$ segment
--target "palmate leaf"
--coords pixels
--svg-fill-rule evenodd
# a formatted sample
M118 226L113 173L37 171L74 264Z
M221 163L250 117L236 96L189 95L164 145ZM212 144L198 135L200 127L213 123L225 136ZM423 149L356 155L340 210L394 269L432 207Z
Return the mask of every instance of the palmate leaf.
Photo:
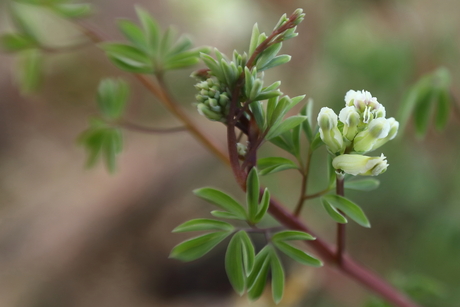
M121 153L123 145L122 133L120 129L107 126L105 123L99 120L92 120L89 128L81 133L77 140L80 145L84 146L88 154L87 167L92 167L97 163L100 158L104 159L107 168L110 172L114 172L116 168L116 157Z
M174 258L185 262L195 260L203 256L213 249L213 248L227 237L232 232L225 231L216 232L210 233L187 240L181 243L174 247L170 254L169 258Z
M152 61L144 52L137 48L133 46L125 44L117 43L104 43L99 46L106 52L109 59L119 68L126 71L136 73L154 73L154 66Z

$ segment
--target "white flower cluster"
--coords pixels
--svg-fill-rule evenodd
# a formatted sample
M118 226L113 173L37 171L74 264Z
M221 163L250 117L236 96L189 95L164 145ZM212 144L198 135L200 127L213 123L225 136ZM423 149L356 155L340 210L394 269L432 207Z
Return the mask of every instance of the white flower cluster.
M399 123L393 118L385 118L386 114L385 108L367 91L359 91L349 90L345 96L345 106L340 112L338 116L332 109L325 107L322 108L318 116L318 120L319 130L321 138L331 153L336 156L333 164L336 169L340 169L347 173L354 175L377 175L385 171L388 165L385 156L375 157L367 157L362 155L376 149L395 137L399 127Z

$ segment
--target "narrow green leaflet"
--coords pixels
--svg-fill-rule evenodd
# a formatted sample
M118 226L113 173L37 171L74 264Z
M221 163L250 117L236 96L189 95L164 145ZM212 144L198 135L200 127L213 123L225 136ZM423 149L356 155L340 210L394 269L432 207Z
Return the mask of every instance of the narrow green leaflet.
M274 67L287 63L291 60L291 56L289 55L283 54L285 55L280 55L275 57L267 63L264 65L260 67L260 71L262 71L273 68Z
M269 131L266 137L267 140L269 140L291 129L292 129L306 120L307 116L296 115L298 116L292 116L288 118L278 125L272 127Z
M415 107L414 112L414 121L416 132L418 136L424 136L426 133L428 128L431 112L433 105L433 99L436 94L436 90L429 90L423 93L420 93L419 99Z
M305 252L296 248L291 245L288 244L283 241L273 241L274 245L282 252L294 260L302 264L317 267L319 267L323 265L321 261L311 256Z
M250 41L248 56L252 56L258 44L258 40L259 38L260 32L258 28L258 23L254 24Z
M215 232L196 237L183 242L174 247L170 254L169 258L174 258L185 262L195 260L203 256L214 248L218 244L226 238L231 232L222 231L220 232Z
M244 269L242 252L243 248L238 233L233 236L228 245L225 257L225 267L227 275L231 284L236 292L242 297L246 287L246 278L245 269Z
M272 236L272 241L283 241L302 240L315 240L315 237L307 233L300 231L291 230L288 230L284 231L278 232Z
M159 46L161 37L160 28L158 24L152 17L148 12L139 6L136 6L135 9L139 19L142 25L145 35L146 42L148 43L148 48L149 52L147 53L151 56L158 53Z
M256 168L252 168L247 178L246 187L246 195L248 210L248 217L251 222L255 223L255 218L258 212L259 198L259 190L260 186L259 184L259 180Z
M326 211L332 219L338 223L344 224L348 223L348 220L335 208L329 204L326 200L322 199L322 203Z
M90 4L67 3L66 3L60 3L52 5L52 9L53 9L58 13L64 17L74 19L86 17L92 14L93 12L93 6Z
M314 135L313 132L312 116L313 112L313 100L310 98L305 106L301 109L300 114L301 115L305 116L308 118L303 122L302 123L302 128L310 144L313 140Z
M129 87L127 83L120 79L105 79L100 82L98 90L97 102L102 114L107 118L112 120L120 118L122 116L129 94Z
M146 53L149 53L149 44L147 40L143 31L140 27L136 25L132 22L128 20L123 19L118 21L118 26L121 31L128 40L135 46Z
M363 178L365 179L353 180L346 180L344 185L345 189L355 190L362 191L370 191L374 190L378 188L380 184L380 180L373 178Z
M42 74L43 56L40 50L36 49L30 49L24 51L20 53L18 67L18 72L17 79L19 83L21 90L23 94L28 94L36 90L39 86Z
M256 216L255 215L254 222L256 223L260 222L267 212L270 202L270 193L268 190L268 188L267 187L264 191L260 204L259 209Z
M438 131L440 131L445 128L446 125L449 119L450 111L452 100L452 98L448 89L442 89L439 93L437 98L438 100L435 117L435 126Z
M324 144L320 136L320 133L316 131L315 136L310 146L312 152L313 151L314 151L323 145L325 145Z
M290 169L297 169L298 167L294 162L286 158L280 157L266 157L268 158L263 158L259 159L257 163L258 167L260 170L260 175L266 175L285 170Z
M344 212L349 218L353 220L360 225L367 228L371 227L370 223L365 214L359 206L348 199L344 197L337 195L330 194L322 197L322 200L325 201L332 206Z
M216 220L201 218L199 219L194 219L186 222L176 227L172 232L175 233L181 232L198 231L206 231L210 230L219 231L233 231L235 227L226 222Z
M255 259L255 249L253 244L250 238L246 232L245 231L241 231L237 234L239 235L239 239L242 245L243 261L243 262L245 269L246 276L249 276L252 271L254 267Z
M276 304L279 304L283 296L284 290L285 280L285 276L283 267L279 258L275 250L271 249L270 257L270 261L272 282L272 297Z
M136 73L154 73L154 68L152 60L148 57L140 50L136 47L124 44L118 43L104 43L99 46L104 50L111 61L119 68L126 71Z
M284 150L295 156L295 152L293 147L292 149L292 145L289 143L283 138L279 136L277 137L275 137L269 140L271 143Z
M214 210L210 212L214 217L226 219L242 220L246 221L246 217L239 216L229 212L223 211Z
M333 159L331 155L328 155L327 161L328 177L328 187L333 187L335 184L337 176L336 171L332 164L332 161Z
M8 52L16 52L37 47L37 44L35 40L25 34L17 33L7 33L0 36L0 47L3 51Z
M244 208L235 200L230 196L221 191L211 188L202 188L193 191L195 195L206 200L207 201L219 207L220 208L225 210L242 219L246 219L246 212Z
M262 294L264 290L270 266L270 252L271 246L267 245L258 253L255 259L254 267L252 271L247 280L248 294L248 298L252 301L257 300Z

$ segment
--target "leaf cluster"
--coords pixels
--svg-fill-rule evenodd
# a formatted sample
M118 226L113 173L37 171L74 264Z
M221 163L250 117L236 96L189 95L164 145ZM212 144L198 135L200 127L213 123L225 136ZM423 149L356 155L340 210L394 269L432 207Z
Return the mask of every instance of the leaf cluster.
M185 68L199 63L199 54L203 52L209 52L208 48L204 47L192 49L192 42L187 36L183 35L178 37L175 28L169 27L163 34L155 19L145 10L136 6L136 12L142 26L137 25L131 21L123 19L118 22L118 27L130 43L104 43L100 45L107 55L110 60L119 68L127 72L146 74L161 74L168 70Z

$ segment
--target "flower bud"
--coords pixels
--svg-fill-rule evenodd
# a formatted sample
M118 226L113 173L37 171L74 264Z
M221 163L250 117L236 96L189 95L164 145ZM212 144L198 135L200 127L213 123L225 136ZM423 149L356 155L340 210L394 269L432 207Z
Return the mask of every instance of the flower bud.
M339 114L339 119L343 124L344 122L343 133L344 137L348 139L350 142L355 137L358 131L358 126L360 123L360 116L353 106L349 106L342 109Z
M383 154L379 157L372 157L355 154L346 154L335 157L332 162L333 167L338 170L341 170L346 173L353 175L376 176L386 171L389 164L387 163L386 158Z
M385 138L380 139L376 142L371 150L377 149L378 148L383 145L387 142L395 138L397 134L399 127L399 122L398 122L392 117L386 120L389 124L390 128L388 134Z
M373 120L372 120L367 129L359 133L355 138L353 147L356 152L364 153L374 149L374 146L379 139L382 139L388 136L390 129L390 124L387 119L383 118L378 118Z
M320 129L319 128L321 138L328 148L331 153L335 153L342 152L344 149L343 137L340 131L337 127L337 116L333 110L327 107L323 107L318 115L317 119Z

